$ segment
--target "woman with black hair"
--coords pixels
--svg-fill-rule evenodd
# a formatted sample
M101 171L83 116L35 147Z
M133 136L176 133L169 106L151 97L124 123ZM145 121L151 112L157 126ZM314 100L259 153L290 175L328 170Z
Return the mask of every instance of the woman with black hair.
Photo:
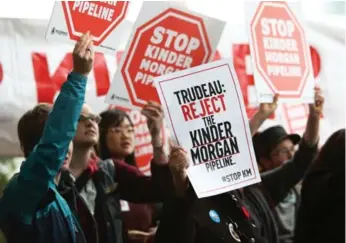
M341 129L332 134L321 149L316 159L310 168L302 185L302 198L298 213L298 217L295 232L295 243L305 243L309 242L320 243L345 243L345 151L345 129Z
M133 123L127 113L118 109L114 109L101 112L101 121L99 125L100 134L98 150L100 156L102 160L112 158L116 167L124 164L131 165L126 167L139 174L142 173L136 168L135 149L135 132ZM153 237L155 231L156 223L154 218L156 211L155 209L157 205L149 204L136 204L130 201L139 202L131 195L120 195L121 198L129 201L122 201L122 215L124 226L124 242L139 243L150 242ZM163 164L167 162L163 150L161 134L162 121L163 117L162 111L160 106L154 103L150 103L142 110L142 114L148 118L148 124L152 139L152 143L154 151L154 159ZM148 190L148 202L159 201L152 199L163 197L159 194L150 196L151 192L144 187L137 189L144 190ZM120 171L116 177L130 176ZM136 194L131 188L128 188L127 194ZM135 177L130 180L136 180ZM123 185L119 184L120 188ZM154 163L151 165L155 167Z

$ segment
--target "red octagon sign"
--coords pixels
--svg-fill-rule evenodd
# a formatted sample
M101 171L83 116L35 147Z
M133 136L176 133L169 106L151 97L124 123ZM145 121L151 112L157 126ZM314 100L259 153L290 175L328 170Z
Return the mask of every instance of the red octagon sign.
M286 2L261 2L251 22L251 33L253 42L255 65L258 71L274 93L278 93L284 97L299 97L304 89L308 77L310 73L310 68L308 54L309 50L305 38L304 31L292 12Z
M69 35L72 40L78 40L81 35L89 30L93 37L94 45L99 46L109 34L122 22L125 17L127 11L128 5L128 1L61 1L62 5L66 22L67 24Z
M130 97L132 105L142 107L147 101L151 100L160 103L159 98L153 83L153 78L159 76L191 67L200 65L209 61L212 51L205 26L202 18L190 14L173 8L169 8L136 29L133 39L129 46L128 52L121 69L121 73Z

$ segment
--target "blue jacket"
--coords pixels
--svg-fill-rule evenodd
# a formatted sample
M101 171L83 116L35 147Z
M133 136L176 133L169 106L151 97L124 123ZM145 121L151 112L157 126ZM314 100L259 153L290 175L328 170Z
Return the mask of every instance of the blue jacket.
M79 117L84 101L87 78L77 73L72 73L68 76L68 80L63 85L46 123L42 137L32 152L22 164L19 173L12 178L4 191L3 196L0 200L0 227L5 234L8 243L16 242L61 243L72 243L81 242L76 240L84 237L77 236L83 234L68 205L58 192L54 180L59 171L66 156L69 145L75 134Z

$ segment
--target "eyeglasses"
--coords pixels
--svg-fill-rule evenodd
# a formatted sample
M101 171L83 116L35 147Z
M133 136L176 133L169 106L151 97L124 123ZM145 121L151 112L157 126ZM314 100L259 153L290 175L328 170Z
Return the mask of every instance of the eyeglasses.
M289 155L295 152L295 147L290 147L292 148L285 148L277 150L272 154L275 156L280 156Z
M100 123L101 119L101 117L97 115L89 114L90 115L85 115L81 114L79 118L79 122L83 122L89 120L97 123L98 124Z

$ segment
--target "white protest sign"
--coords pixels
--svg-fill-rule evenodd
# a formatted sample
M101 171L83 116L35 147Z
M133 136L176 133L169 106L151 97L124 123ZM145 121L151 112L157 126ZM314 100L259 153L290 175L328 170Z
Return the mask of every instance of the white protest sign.
M242 95L231 59L225 59L178 72L154 78L157 90L165 112L165 116L172 131L172 135L180 146L187 150L190 161L190 166L188 170L188 176L199 198L215 195L256 183L261 181L253 149L252 140Z
M54 7L47 31L46 36L47 40L55 40L73 43L80 38L81 35L89 31L92 35L95 48L97 51L106 52L113 54L120 43L122 39L121 36L130 25L125 19L129 3L128 1L56 1Z
M106 102L112 104L130 108L142 108L149 100L160 102L158 95L153 83L153 78L159 76L188 68L209 62L213 57L220 38L226 22L224 22L189 11L180 4L168 2L144 2L135 24L130 38L125 51L123 55L120 67L116 73L106 98Z
M264 1L260 2L247 2L245 7L249 32L249 37L256 88L259 102L272 102L274 94L279 94L279 102L302 103L312 103L314 100L314 79L309 46L307 42L305 34L301 9L299 3L289 3L282 1Z

